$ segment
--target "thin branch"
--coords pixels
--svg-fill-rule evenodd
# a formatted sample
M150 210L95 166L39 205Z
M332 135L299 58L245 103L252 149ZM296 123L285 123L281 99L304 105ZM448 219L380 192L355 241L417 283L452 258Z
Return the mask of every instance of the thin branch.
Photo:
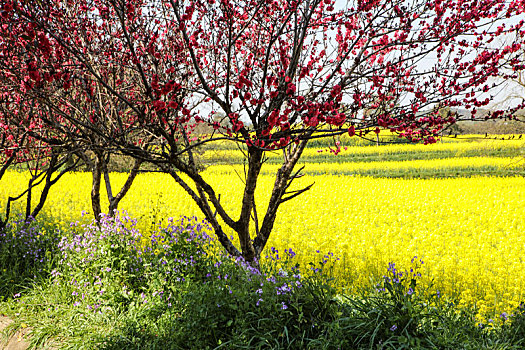
M281 204L296 197L309 190L315 183L315 182L300 190L285 192L285 195L288 194L290 195L287 197L283 197L279 200L280 204Z

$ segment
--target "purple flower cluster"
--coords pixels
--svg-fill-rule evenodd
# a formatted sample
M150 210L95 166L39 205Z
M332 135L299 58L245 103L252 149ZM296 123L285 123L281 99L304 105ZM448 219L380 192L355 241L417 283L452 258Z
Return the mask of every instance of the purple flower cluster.
M58 256L56 267L50 275L57 287L62 289L71 306L77 308L82 312L102 313L117 304L125 306L134 301L136 305L147 307L161 303L166 308L172 307L174 284L182 283L181 287L199 281L208 285L217 286L226 293L224 297L233 300L242 296L254 297L255 306L276 307L286 311L293 303L292 295L302 284L298 266L291 264L297 253L291 249L285 249L283 255L273 246L269 251L269 262L247 262L241 256L233 259L221 252L209 234L210 228L208 224L193 217L183 217L179 222L169 218L167 226L159 226L149 235L143 236L137 228L137 221L124 213L115 212L113 216L101 215L97 222L83 225L71 224L71 233L55 240L54 247ZM25 237L20 246L39 264L45 257L45 250L38 246L43 237L35 226L21 225L8 234L0 233L1 242L17 237ZM326 262L333 257L331 253L325 256Z
M0 230L0 266L4 266L5 270L19 277L22 275L32 277L37 274L45 271L53 260L54 256L57 252L58 235L57 232L46 232L31 218L27 221L20 219L8 224L4 229Z
M287 283L284 283L284 284L275 288L276 290L276 294L278 295L287 294L292 292L294 287L291 285Z
M162 302L167 307L171 307L171 295L167 290L157 289L151 290L152 284L168 286L172 283L182 283L189 277L194 278L212 240L208 234L209 226L204 222L200 222L193 218L182 217L180 225L170 218L167 227L160 227L148 237L143 237L136 227L137 221L117 212L112 216L102 215L98 222L82 226L82 230L76 234L62 239L58 245L61 256L58 268L51 273L56 283L68 288L72 305L85 308L96 313L104 311L102 306L114 303L131 302L138 294L140 305ZM229 275L223 275L224 280L228 279ZM112 289L111 293L105 292Z
M376 285L376 290L379 292L386 293L387 292L397 297L410 298L415 292L417 281L421 276L421 274L418 270L424 262L416 256L412 260L413 267L408 271L399 271L396 267L395 263L390 262L387 271L387 275L383 276L383 282ZM438 290L435 295L440 298L440 293Z
M328 252L328 253L323 255L316 265L314 262L310 263L310 270L315 274L325 274L332 269L334 264L338 261L340 260L340 258L335 256L332 252ZM315 250L317 254L322 254L319 250Z
M253 267L249 264L243 263L246 270L250 273L259 277L260 287L255 290L256 306L260 306L264 299L262 298L263 292L267 297L266 299L271 300L276 298L281 300L281 310L286 310L291 302L290 297L295 290L302 287L301 279L301 275L298 270L298 265L293 263L293 259L297 254L290 248L284 250L284 255L280 257L278 248L271 247L266 258L265 264L262 265L264 272L258 269ZM243 261L241 258L237 261ZM282 301L283 297L286 301Z

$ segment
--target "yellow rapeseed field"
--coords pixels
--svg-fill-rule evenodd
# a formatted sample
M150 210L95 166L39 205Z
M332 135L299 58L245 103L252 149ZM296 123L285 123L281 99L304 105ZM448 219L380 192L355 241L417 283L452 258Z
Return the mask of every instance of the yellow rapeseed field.
M323 253L332 252L340 259L333 271L344 287L354 291L377 282L385 272L389 262L408 267L413 256L423 258L423 283L430 283L444 295L457 298L462 305L476 305L480 318L504 312L509 312L525 299L525 234L525 178L519 176L499 177L482 176L453 178L401 179L338 175L338 170L350 171L367 167L378 169L409 167L416 169L449 167L454 168L483 166L508 167L524 166L513 158L497 157L492 158L470 157L394 162L332 163L306 164L307 175L297 180L296 187L316 183L311 190L281 207L268 247L274 246L281 250L291 247L298 253L299 262L305 267L310 261L319 259L318 249ZM197 207L179 186L168 176L156 173L146 173L138 176L130 192L119 207L139 219L142 230L151 230L154 223L167 218L194 215L202 217ZM72 221L80 220L80 213L84 210L90 212L89 198L91 173L73 173L66 175L52 190L40 219L67 228ZM235 214L240 206L241 166L218 165L207 168L203 175L216 187L227 210ZM5 204L5 198L24 186L25 173L10 172L0 181L0 206ZM256 195L260 210L264 208L274 180L270 173L276 165L268 164L261 176ZM125 174L110 174L116 185L125 181ZM385 146L392 149L410 146ZM458 144L458 152L465 146ZM360 151L371 147L358 147Z
M466 135L460 138L446 138L444 142L439 142L435 144L429 145L406 143L388 144L377 147L373 145L363 146L342 146L340 155L352 155L356 156L377 155L389 156L394 154L427 153L438 153L451 152L453 156L461 157L466 153L470 151L495 151L507 149L514 149L523 152L525 141L516 135L506 136L505 140L489 138L485 138L479 135ZM205 163L207 160L220 161L234 160L236 163L242 159L242 153L235 149L220 149L210 150L203 154L202 158ZM332 162L339 162L338 159L343 157L333 155L328 147L312 147L306 149L303 154L303 158L316 157L330 157ZM282 157L282 152L278 151L267 152L266 156L271 159L276 159ZM332 149L336 148L332 141Z
M394 170L403 171L416 175L421 172L431 170L434 172L443 173L456 171L475 170L482 173L484 169L497 169L510 171L523 168L524 163L522 159L517 157L454 157L454 158L409 160L397 161L346 162L342 163L299 163L299 166L305 165L304 173L309 174L321 175L328 174L343 174L350 175L355 173L364 172L375 174L380 174L385 172ZM224 165L210 166L204 174L213 174L222 173L227 174L236 172L240 174L244 174L244 170L243 165L238 164L230 165ZM261 169L262 174L274 174L280 166L279 164L268 164Z

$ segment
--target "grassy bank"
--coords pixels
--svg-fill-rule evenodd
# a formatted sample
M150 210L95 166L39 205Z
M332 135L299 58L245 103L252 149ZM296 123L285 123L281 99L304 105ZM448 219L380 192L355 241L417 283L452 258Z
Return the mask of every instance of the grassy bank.
M0 271L3 280L11 279L11 284L2 284L0 310L14 320L5 333L12 333L21 328L31 329L30 338L32 346L79 349L268 349L459 349L519 349L525 346L525 311L521 305L511 314L502 314L499 318L483 323L476 321L475 310L459 306L457 301L443 293L433 291L424 281L421 267L426 263L420 258L414 257L408 270L401 269L393 262L384 267L384 275L368 290L351 294L338 292L332 270L340 262L334 253L320 252L308 265L298 264L294 249L278 250L271 247L266 258L257 267L222 255L211 238L206 224L187 218L158 229L153 235L148 235L147 244L133 219L125 216L103 219L100 225L73 226L70 230L43 237L35 234L41 230L34 224L13 226L1 239L0 260L5 268ZM17 269L23 274L7 274Z

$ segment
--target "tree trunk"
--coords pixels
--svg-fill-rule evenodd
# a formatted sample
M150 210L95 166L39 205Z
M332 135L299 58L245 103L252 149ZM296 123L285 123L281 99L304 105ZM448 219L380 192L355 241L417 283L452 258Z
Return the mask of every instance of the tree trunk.
M97 222L100 218L101 213L102 213L100 201L100 190L103 166L100 154L96 154L92 170L92 180L91 198L93 213L94 217Z
M249 149L249 158L248 171L246 175L246 180L240 216L236 224L235 230L238 235L240 243L242 254L245 260L250 262L259 259L253 245L253 242L250 235L250 220L252 212L254 208L254 199L257 181L262 165L261 161L262 159L263 151L255 148Z
M59 172L53 180L52 175L57 172L60 167L67 164L68 160L69 159L65 158L58 162L58 156L53 156L50 162L49 167L46 173L45 178L45 184L43 189L38 203L30 215L34 218L37 216L43 207L49 193L50 188L66 173L76 168L80 160L78 159L68 166Z
M132 184L138 173L142 163L142 161L138 159L135 159L134 165L129 174L127 178L125 183L117 195L113 198L111 191L111 186L109 182L109 176L107 171L107 167L106 165L105 180L108 193L109 203L109 215L113 216L115 211L117 210L120 202L130 189Z
M300 169L294 174L292 174L294 168L301 156L305 148L308 141L304 140L290 150L289 156L285 154L283 164L277 173L274 185L266 213L262 222L259 234L255 239L253 244L255 248L257 258L261 254L265 247L274 225L278 210L281 204L303 193L311 188L313 184L299 190L291 191L286 192L295 178L298 177Z

